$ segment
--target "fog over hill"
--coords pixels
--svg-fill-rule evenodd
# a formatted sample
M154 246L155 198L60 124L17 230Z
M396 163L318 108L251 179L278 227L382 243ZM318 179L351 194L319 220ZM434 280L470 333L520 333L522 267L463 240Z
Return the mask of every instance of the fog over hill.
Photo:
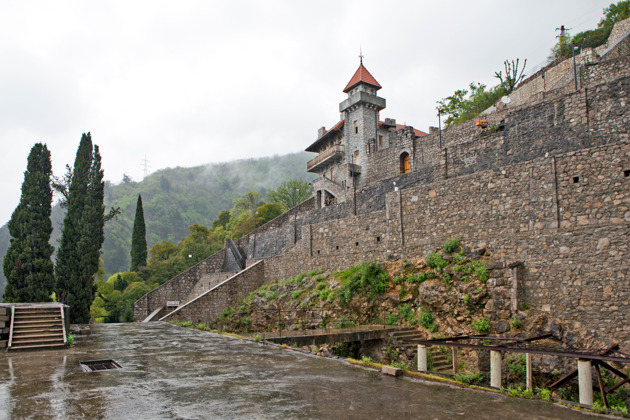
M306 172L306 162L313 156L305 151L286 155L211 164L189 168L169 168L157 171L138 182L129 181L115 185L107 181L105 191L105 207L121 207L121 213L117 218L107 223L105 229L105 240L102 251L106 274L129 270L131 235L137 195L142 194L146 226L148 247L163 240L177 242L187 234L187 228L190 224L197 223L210 226L220 211L232 208L233 200L249 190L255 190L264 195L268 189L273 189L286 180L299 178L310 182L315 176ZM50 242L56 247L60 238L64 211L56 204L52 210L53 232ZM4 259L10 240L7 224L0 227L0 262ZM0 269L0 298L7 280Z

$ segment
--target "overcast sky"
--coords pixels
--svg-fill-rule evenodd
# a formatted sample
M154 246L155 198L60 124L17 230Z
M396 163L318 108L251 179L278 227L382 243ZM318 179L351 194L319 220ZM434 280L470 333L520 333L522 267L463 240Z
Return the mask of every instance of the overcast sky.
M494 85L493 72L501 69L504 59L527 58L529 70L546 60L560 24L572 29L571 33L594 28L611 0L431 1L233 1L0 1L0 225L8 221L19 200L27 156L34 143L45 142L51 150L55 174L63 174L65 164L72 164L82 132L91 131L94 143L100 145L106 178L118 184L125 172L135 181L143 179L145 156L151 172L166 167L185 166L301 151L315 140L318 127L332 125L339 120L338 105L346 96L341 92L359 65L359 48L363 48L365 66L383 87L379 94L387 100L387 108L380 114L425 131L436 123L435 102L474 81Z

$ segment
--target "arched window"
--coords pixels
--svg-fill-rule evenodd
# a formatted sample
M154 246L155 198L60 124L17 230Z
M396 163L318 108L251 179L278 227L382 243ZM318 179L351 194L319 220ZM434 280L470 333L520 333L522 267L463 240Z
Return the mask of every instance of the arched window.
M410 167L409 154L405 151L400 157L400 172L403 173L409 173L410 171Z

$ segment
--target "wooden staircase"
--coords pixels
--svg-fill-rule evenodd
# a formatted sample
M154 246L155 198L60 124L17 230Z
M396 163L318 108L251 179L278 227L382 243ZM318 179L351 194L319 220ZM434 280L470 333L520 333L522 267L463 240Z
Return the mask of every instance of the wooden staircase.
M11 307L12 314L11 318L10 335L7 350L34 350L64 348L66 347L66 336L63 306L39 306L35 305L31 306L16 306Z

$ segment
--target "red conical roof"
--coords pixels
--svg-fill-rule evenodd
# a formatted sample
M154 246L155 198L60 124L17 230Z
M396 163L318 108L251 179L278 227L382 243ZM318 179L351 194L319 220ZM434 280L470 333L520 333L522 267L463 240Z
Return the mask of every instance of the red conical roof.
M365 83L374 87L378 90L382 88L382 87L363 65L362 62L359 67L343 91L345 93L346 93L360 83Z

